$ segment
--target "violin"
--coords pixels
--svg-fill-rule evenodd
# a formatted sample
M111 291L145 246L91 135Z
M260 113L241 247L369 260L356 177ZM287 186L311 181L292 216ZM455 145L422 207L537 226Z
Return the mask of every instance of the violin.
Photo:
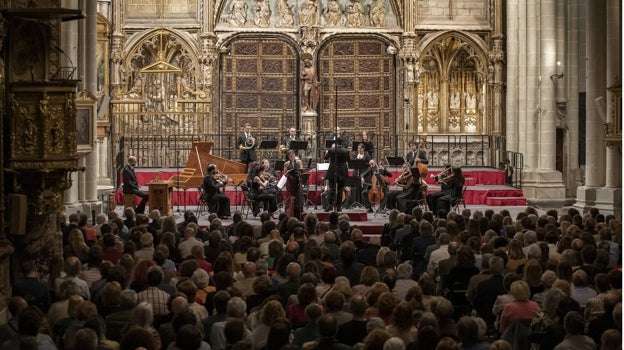
M228 176L217 170L216 169L214 175L213 173L213 178L217 181L221 182L223 185L223 186L220 190L222 193L225 189L225 185L229 183L233 183L233 179L228 177Z
M410 169L407 169L395 180L395 184L401 187L405 190L409 188L413 185L414 181L414 179Z

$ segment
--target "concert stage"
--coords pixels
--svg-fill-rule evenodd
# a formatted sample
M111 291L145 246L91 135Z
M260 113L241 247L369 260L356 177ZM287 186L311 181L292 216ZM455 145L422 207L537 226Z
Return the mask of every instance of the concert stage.
M466 190L464 196L467 205L508 206L523 206L527 204L521 189L505 185L505 176L502 170L487 168L468 168L461 168L466 178ZM174 169L135 168L138 183L144 186L143 190L147 192L146 184L155 179L166 180L171 178L179 172ZM320 206L320 195L323 191L322 180L325 172L313 169L309 173L308 195L307 199L314 205ZM181 207L196 206L200 193L198 189L192 188L185 191L181 189L175 189L175 181L172 201L174 206ZM227 186L225 192L234 206L243 204L244 195L240 186ZM438 192L440 189L429 175L437 175L442 169L440 168L429 168L429 173L425 181L429 184L428 193ZM393 175L390 180L391 184L402 172L397 168L391 171ZM121 204L121 190L116 195L117 204ZM397 186L391 186L390 190L399 190Z

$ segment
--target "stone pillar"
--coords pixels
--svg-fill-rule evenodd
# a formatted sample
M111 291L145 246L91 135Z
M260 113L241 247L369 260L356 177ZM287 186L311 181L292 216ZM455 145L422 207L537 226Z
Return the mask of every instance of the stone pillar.
M556 31L555 4L554 0L537 0L528 2L527 14L529 14L527 22L528 42L527 52L528 56L527 79L527 107L530 111L527 122L527 155L523 183L523 190L529 204L540 207L561 207L565 199L565 189L563 185L561 173L555 170L556 140L556 121L557 105L554 97L554 85L558 79L554 77L556 65Z
M95 96L97 92L97 3L94 1L86 1L86 9L87 16L85 19L86 23L85 39L84 46L86 51L85 54L86 58L85 65L85 89ZM85 199L88 204L93 205L98 204L97 189L97 178L98 156L97 148L86 155L85 172ZM97 133L97 115L93 115L91 122L92 131L94 138Z
M578 81L582 66L579 60L579 19L579 0L571 0L565 7L567 10L566 32L567 38L566 44L567 44L564 64L567 72L565 79L567 86L567 93L565 97L567 101L566 108L566 117L562 122L564 130L564 148L567 154L564 158L564 167L565 171L563 180L567 191L567 196L574 198L580 177L580 172L578 160L579 148L579 129L578 131L579 112L578 105L579 101L578 94L581 89L579 84L585 80Z
M605 147L604 143L603 123L596 108L595 99L606 95L606 41L607 34L606 27L606 2L587 0L586 5L586 133L586 147L585 184L577 189L577 200L574 206L582 209L586 209L595 205L597 188L605 185Z
M507 25L506 30L508 34L506 40L506 50L508 54L506 58L507 75L506 78L506 117L505 121L506 135L506 150L519 151L521 133L511 131L516 130L522 130L519 123L520 105L520 84L519 73L521 56L520 53L520 43L519 36L525 32L519 30L519 13L521 6L519 6L517 0L511 0L507 2L506 21Z
M597 189L595 206L604 214L614 214L620 219L622 215L622 183L621 179L622 173L622 156L621 131L613 127L619 122L615 119L622 113L616 110L619 97L610 87L621 86L621 16L621 2L617 0L607 0L606 21L607 25L606 32L606 99L606 124L604 128L606 139L606 176L605 187ZM618 138L615 133L620 133Z

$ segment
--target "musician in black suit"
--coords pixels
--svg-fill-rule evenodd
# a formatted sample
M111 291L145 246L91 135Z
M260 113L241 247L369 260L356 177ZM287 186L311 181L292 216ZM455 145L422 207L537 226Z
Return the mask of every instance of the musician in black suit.
M288 134L283 136L281 141L280 152L284 153L284 156L285 160L289 160L289 158L288 154L291 146L291 142L294 141L299 141L300 139L297 135L297 130L293 127L292 126L289 130ZM298 151L295 151L295 155L298 157L299 156Z
M256 150L256 146L257 146L255 137L251 134L251 127L250 123L246 123L244 127L244 131L238 136L237 141L237 146L240 151L240 161L248 165L253 162L257 160Z
M386 205L388 194L388 182L381 176L391 177L392 173L385 168L378 165L374 159L369 160L369 168L361 174L362 180L364 184L362 194L362 204L367 208L367 212L372 213L372 205L369 200L369 192L373 189L371 185L373 181L374 177L378 185L383 193L384 197L381 201L378 209L381 211ZM381 193L379 193L380 197Z
M409 144L410 150L406 156L406 160L410 167L415 167L419 162L423 164L428 164L427 153L426 154L425 144L422 139L418 144L414 141L410 141Z
M206 174L203 181L203 190L204 200L210 205L214 204L216 207L217 214L219 218L226 219L230 217L230 200L228 196L220 192L219 189L225 186L227 179L219 180L215 178L216 164L209 164L206 170Z
M327 152L324 158L330 162L326 177L329 183L329 207L324 211L328 212L331 211L333 206L337 211L341 211L342 205L342 198L341 194L343 193L348 174L348 168L347 163L349 159L349 151L339 145L342 141L339 137L336 142L332 143L331 147Z
M144 213L146 204L149 198L148 194L140 190L140 187L138 183L134 169L137 163L137 160L135 156L129 156L126 164L122 170L123 185L122 189L124 194L133 194L137 196L141 197L141 201L134 211L137 213Z
M338 145L348 150L350 149L350 142L347 135L346 131L341 131L340 127L336 126L336 132L333 133L329 135L329 136L326 140L338 141Z

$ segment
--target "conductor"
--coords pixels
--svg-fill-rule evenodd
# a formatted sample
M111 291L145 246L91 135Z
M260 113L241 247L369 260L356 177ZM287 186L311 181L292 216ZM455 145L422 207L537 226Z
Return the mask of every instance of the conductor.
M133 194L140 197L141 201L134 211L138 214L145 212L145 207L147 202L149 198L148 194L140 190L134 169L137 163L137 160L135 156L129 156L127 162L122 171L123 185L122 190L124 194Z
M326 212L331 211L333 206L339 213L341 211L342 203L342 198L341 194L343 193L348 174L348 168L347 163L349 159L349 151L343 147L339 147L343 139L337 138L328 150L324 158L330 162L326 177L329 182L329 204L325 211Z

